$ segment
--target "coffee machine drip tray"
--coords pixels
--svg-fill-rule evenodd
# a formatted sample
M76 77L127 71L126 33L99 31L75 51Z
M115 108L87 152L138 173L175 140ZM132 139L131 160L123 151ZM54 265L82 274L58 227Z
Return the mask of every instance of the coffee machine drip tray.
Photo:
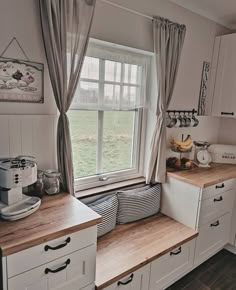
M23 197L21 201L11 205L7 206L4 207L0 209L0 215L2 219L11 221L20 219L29 215L36 211L39 207L41 203L41 199L37 197L30 197L23 195Z

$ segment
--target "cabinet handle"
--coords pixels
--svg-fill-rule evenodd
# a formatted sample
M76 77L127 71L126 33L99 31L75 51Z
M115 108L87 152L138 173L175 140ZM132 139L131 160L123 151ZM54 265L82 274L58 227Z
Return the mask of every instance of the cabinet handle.
M211 227L216 227L220 225L219 220L218 220L214 223L210 224Z
M177 251L174 251L170 252L170 256L175 255L177 255L181 253L182 251L181 247L179 247Z
M70 259L66 259L68 260L60 267L54 270L50 269L51 268L46 268L44 272L46 273L44 274L52 273L56 273L61 271L67 268L67 267L70 263Z
M127 281L123 282L122 281L118 281L117 283L118 287L120 285L126 285L132 282L134 275L133 273L132 273Z
M215 188L218 189L226 187L225 186L223 182L221 185L216 185Z
M44 250L47 251L50 249L51 250L56 250L60 249L64 247L69 243L70 243L71 239L69 236L63 243L59 245L54 247L47 245L44 247Z
M219 202L223 200L223 197L221 196L218 198L214 198L214 202Z
M232 115L233 117L234 113L235 112L221 112L221 115Z

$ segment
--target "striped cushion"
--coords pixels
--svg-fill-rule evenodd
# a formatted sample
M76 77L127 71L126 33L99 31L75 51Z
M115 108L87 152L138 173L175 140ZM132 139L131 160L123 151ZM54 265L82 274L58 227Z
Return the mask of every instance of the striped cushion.
M137 190L125 191L120 191L117 193L119 205L118 209L117 222L118 224L122 224L131 222L142 219L155 214L159 212L160 206L161 185L157 184L152 187L148 188L141 188Z
M116 224L116 220L118 207L118 202L116 194L111 196L107 196L103 198L99 199L92 203L86 205L89 207L97 213L102 216L102 221L98 226L98 237L99 237L113 230Z

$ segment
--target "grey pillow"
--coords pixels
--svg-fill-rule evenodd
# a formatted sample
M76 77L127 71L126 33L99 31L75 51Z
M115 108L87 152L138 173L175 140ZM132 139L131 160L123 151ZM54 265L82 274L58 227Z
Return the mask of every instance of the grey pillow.
M118 200L116 195L111 195L113 196L107 196L99 199L87 205L89 207L97 213L102 216L102 221L98 226L98 237L99 237L109 232L115 228L117 215L118 205Z
M131 222L145 218L155 214L159 212L160 208L161 185L157 184L148 188L144 187L137 190L121 191L117 192L118 201L119 205L118 209L117 222L118 224L122 224Z

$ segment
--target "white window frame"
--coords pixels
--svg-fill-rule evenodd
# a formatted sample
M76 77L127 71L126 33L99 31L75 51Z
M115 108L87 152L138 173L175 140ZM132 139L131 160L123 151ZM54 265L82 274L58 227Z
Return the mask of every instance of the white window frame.
M137 122L134 127L136 131L133 136L133 140L137 140L136 151L131 153L135 155L135 161L134 168L111 172L98 174L96 175L85 177L75 178L74 183L76 192L96 187L104 186L110 184L127 180L138 178L144 176L144 159L146 127L146 121L147 117L145 108L136 109L135 117ZM101 134L103 126L103 117L104 111L98 111L97 138L97 144L102 144L102 134ZM101 168L102 150L102 146L97 145L97 149L100 153L99 155L97 151L96 170L98 173ZM154 55L148 52L130 48L128 49L132 55L132 52L137 53L142 53L145 57ZM111 46L111 44L109 43L92 39L92 43L97 43L99 44ZM84 78L81 78L81 81L99 83L101 80L92 80ZM124 49L127 50L127 47L112 44L112 48ZM120 84L120 82L105 81L108 84ZM127 83L123 83L123 85L132 86L137 87L138 85ZM87 56L97 57L90 54ZM104 68L104 65L98 67L105 69ZM99 61L104 61L103 59L99 59ZM108 59L112 61L112 59Z

